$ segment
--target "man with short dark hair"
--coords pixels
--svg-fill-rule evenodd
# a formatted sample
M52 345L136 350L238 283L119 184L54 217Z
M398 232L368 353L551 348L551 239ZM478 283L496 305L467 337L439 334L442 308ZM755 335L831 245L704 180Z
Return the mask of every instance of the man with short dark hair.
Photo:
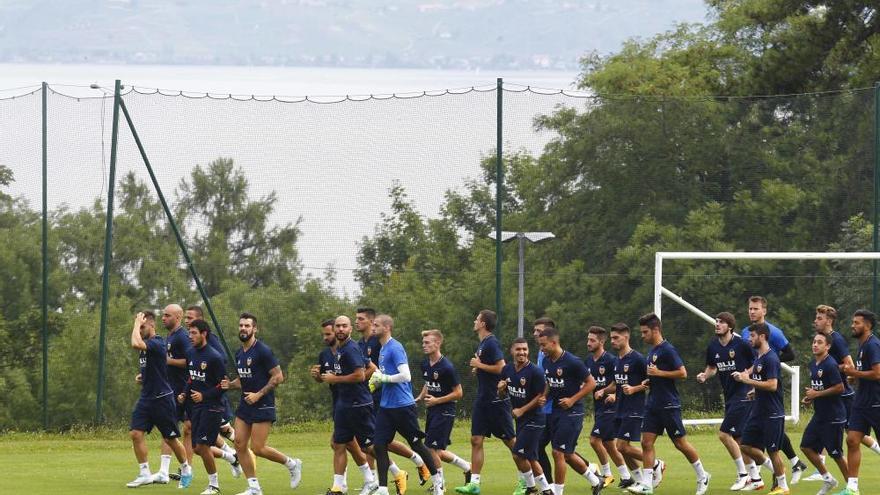
M635 490L631 489L634 493L651 494L662 480L662 474L665 464L658 460L655 465L655 443L657 437L665 432L694 469L696 476L696 495L703 495L707 492L711 476L704 468L697 451L688 441L681 416L681 401L674 381L687 379L687 371L676 348L662 337L662 322L655 313L648 313L638 320L643 341L651 347L647 356L647 373L649 390L642 429L642 440L643 464L654 468L645 468L645 480L652 478L652 485L640 484ZM660 471L660 476L653 476L656 471Z
M597 326L592 326L588 329L587 348L589 352L584 362L596 382L596 387L593 392L594 404L594 425L591 431L590 438L591 446L598 456L602 476L606 487L614 483L614 478L611 472L610 461L614 462L616 466L622 466L629 474L622 456L616 449L615 440L615 409L613 405L606 403L606 393L613 391L614 373L616 358L604 349L607 333L603 327Z
M242 345L235 355L238 378L232 381L225 380L221 385L225 388L238 388L242 390L240 403L236 411L235 428L238 434L235 440L235 447L248 483L248 490L238 495L262 495L262 491L256 475L256 467L250 451L262 458L284 465L289 471L291 488L297 488L301 479L302 461L290 457L267 445L267 441L271 426L276 420L274 389L283 382L284 378L281 368L270 348L255 337L258 331L257 318L252 314L245 312L240 315L238 336Z
M456 492L468 495L480 495L480 477L484 460L484 439L488 436L497 436L508 448L512 448L515 436L510 401L497 395L497 386L505 363L500 344L493 333L498 319L492 310L482 310L475 316L473 330L480 340L477 350L468 363L477 378L477 393L472 410L471 441L472 452L471 463L471 481L460 487L455 488Z
M784 434L785 413L783 403L783 395L779 382L781 367L778 355L770 349L770 329L766 323L755 323L750 326L749 338L751 345L757 352L750 376L739 372L732 373L733 379L755 388L755 402L743 433L741 448L748 455L768 470L772 469L777 484L767 495L786 495L790 493L786 480L784 463L780 453L780 448ZM767 450L768 458L763 455L763 450Z
M729 490L736 491L747 489L750 491L763 490L764 486L758 468L752 459L747 456L743 457L739 444L753 403L748 397L749 388L732 378L732 372L743 372L752 366L754 359L754 352L749 344L733 333L736 324L734 316L728 312L722 312L716 315L715 334L716 338L709 342L706 353L705 370L696 376L698 383L704 383L712 377L717 375L722 388L725 407L724 418L719 431L719 439L725 447L733 460L737 470L737 478Z
M539 442L538 451L538 461L541 466L545 476L550 484L553 484L552 465L550 458L547 453L547 447L551 441L549 428L544 428L542 437ZM546 328L551 327L556 328L556 323L552 318L544 316L535 320L533 324L533 337L537 351L535 365L543 373L543 362L545 357L538 342L541 332ZM542 408L546 418L552 413L552 403L545 403Z
M180 435L177 424L176 401L167 378L166 346L164 340L155 333L155 315L150 311L143 311L136 315L130 339L132 348L139 350L139 372L135 379L141 386L141 393L132 415L130 430L134 453L139 464L139 476L125 486L133 488L154 483L155 477L150 473L145 435L155 426L163 437L163 442L176 456L181 466L181 471L191 478L191 468L186 459L185 450L179 439Z
M190 377L184 390L178 397L178 402L187 404L192 428L193 451L202 458L208 477L208 486L200 495L220 495L219 480L211 448L216 442L223 419L224 407L221 399L224 393L220 383L226 375L222 357L208 345L208 335L211 329L204 320L195 320L190 323L188 335L192 346L187 354L187 369Z
M605 394L607 404L614 404L616 408L615 419L615 431L616 447L626 463L617 467L622 476L618 488L628 489L643 481L647 484L651 484L653 480L649 478L643 480L641 465L643 458L641 449L632 445L631 442L641 442L641 425L645 414L646 364L644 357L630 346L630 328L624 323L620 322L611 326L611 346L618 354L614 371L613 391Z
M858 340L859 344L855 366L844 365L843 372L846 376L856 381L858 385L853 406L849 420L849 430L847 434L847 462L849 473L846 488L839 495L859 495L858 485L861 460L861 440L873 428L875 432L880 430L880 340L873 333L877 323L877 316L869 310L861 309L855 312L852 319L852 335Z

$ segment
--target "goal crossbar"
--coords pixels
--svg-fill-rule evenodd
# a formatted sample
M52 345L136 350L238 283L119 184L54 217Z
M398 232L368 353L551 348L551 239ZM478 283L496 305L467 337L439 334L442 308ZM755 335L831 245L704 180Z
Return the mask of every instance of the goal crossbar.
M689 302L683 297L663 286L663 260L834 260L880 260L880 252L655 252L654 292L654 312L658 317L662 317L662 300L664 295L677 303L709 324L714 326L716 320L704 311ZM786 420L797 423L799 419L800 395L800 366L792 366L782 363L783 370L792 376L791 385L791 414L786 416ZM724 420L720 418L684 419L684 425L712 425L719 424Z

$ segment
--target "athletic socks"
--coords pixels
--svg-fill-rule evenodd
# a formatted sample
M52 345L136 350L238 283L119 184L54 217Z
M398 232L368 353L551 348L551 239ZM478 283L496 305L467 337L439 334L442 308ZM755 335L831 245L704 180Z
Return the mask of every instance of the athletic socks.
M767 457L761 466L766 469L771 473L775 473L774 467L773 467L771 459Z
M541 475L536 477L535 478L536 484L539 490L543 492L544 491L550 488L550 486L544 474Z
M789 458L790 463L793 468L800 460L798 456L794 456L794 457Z
M425 464L422 458L418 454L414 452L412 456L411 455L410 460L412 460L416 466L417 467L421 467L425 465Z
M587 470L581 475L587 479L591 486L596 486L603 482L597 477L591 469L589 465L587 465Z
M373 474L369 467L370 466L366 463L358 467L362 473L365 483L371 483L375 481Z
M858 478L856 477L857 478L849 477L847 481L847 488L852 491L858 491Z
M555 495L563 495L564 489L564 484L554 484L553 489Z
M192 473L192 467L189 463L185 462L180 465L181 473L183 475L191 475Z
M432 481L435 486L444 486L445 483L442 472L441 470L437 470L437 472L433 475L432 476Z
M213 486L219 488L219 480L218 473L214 472L216 473L210 474L208 474L208 481L210 486Z
M450 462L451 464L464 471L470 471L472 465L468 462L455 455L454 455L452 460Z
M532 470L530 470L522 474L522 476L524 481L527 488L531 488L535 487L536 481L535 483L535 478Z
M733 460L736 466L737 472L740 475L745 475L747 471L742 457L739 457Z
M625 464L624 464L617 467L621 480L624 480L631 479L631 474L628 468Z
M397 465L396 464L392 462L389 466L389 471L392 476L392 477L396 477L401 471Z
M606 463L601 465L600 471L603 477L604 476L605 477L612 476L612 473L610 463Z
M781 476L777 476L776 479L778 486L783 490L788 491L789 489L788 485L787 484L785 475L784 474Z
M870 448L872 451L878 454L880 454L880 442L879 444L876 440L873 445Z
M637 468L632 471L632 478L637 482L642 482L643 480L643 471L641 468Z
M653 486L653 468L651 469L642 469L642 474L643 478L642 482L647 486Z
M227 453L225 450L221 452L221 457L227 462L231 464L235 463L236 462L236 458L234 454Z
M698 480L702 480L706 478L706 473L700 460L699 459L693 463L692 462L692 466L696 474Z
M162 476L166 477L170 476L169 475L170 466L172 458L170 455L160 455L160 467L159 472Z
M236 451L225 442L223 442L221 449L224 452L234 455L236 454Z
M480 484L480 478L481 478L480 474L474 473L473 473L471 477L471 482L476 484Z
M257 478L248 478L247 480L248 486L252 491L257 492L261 491L261 488Z
M344 475L333 474L333 485L341 488L346 484Z
M830 483L834 481L834 477L832 476L830 472L826 472L822 477L824 479L822 480Z
M760 473L759 469L757 465L753 460L747 467L749 476L752 480L760 478Z
M142 476L147 477L151 475L149 467L149 463L140 463L139 466L139 472L140 476Z

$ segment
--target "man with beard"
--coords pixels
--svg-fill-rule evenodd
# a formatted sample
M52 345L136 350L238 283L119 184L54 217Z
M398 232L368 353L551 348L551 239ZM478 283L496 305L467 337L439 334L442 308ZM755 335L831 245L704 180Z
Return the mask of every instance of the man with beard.
M880 427L880 340L873 333L877 323L877 317L873 312L863 309L855 311L852 321L852 335L858 340L859 344L855 366L844 365L843 373L857 382L858 386L849 422L849 430L847 434L847 463L849 471L847 486L839 495L859 495L858 479L861 462L861 443L864 436L868 435L872 427L876 432Z
M633 446L631 442L641 442L641 425L645 414L646 364L644 357L630 346L630 328L624 323L620 322L611 326L611 346L618 353L614 370L614 381L612 393L605 393L607 403L615 405L615 431L616 447L625 461L625 465L618 466L621 473L621 480L617 487L623 489L628 489L643 481L640 466L643 460L642 451L637 447ZM647 485L654 481L651 478L644 480Z
M589 353L585 360L585 364L596 382L596 387L593 392L594 404L594 425L590 435L590 444L598 457L605 486L610 486L614 481L611 471L610 462L613 461L620 471L623 478L624 471L627 478L631 477L622 456L617 450L614 439L615 435L614 419L615 411L613 404L606 403L606 393L614 390L613 386L614 380L613 376L616 359L611 353L605 351L604 347L607 333L604 328L597 326L591 326L588 330L587 348Z
M126 487L133 488L153 483L154 477L150 474L145 436L155 426L163 437L163 442L173 451L181 465L181 470L191 476L191 467L186 460L184 448L178 439L180 435L177 424L175 397L167 379L167 362L165 341L155 333L155 314L149 311L144 311L136 315L131 335L131 347L139 351L139 373L136 380L142 387L140 397L132 414L130 434L140 471L136 479L128 483Z
M291 488L296 488L300 484L302 463L299 459L293 459L266 444L271 427L276 419L274 389L283 382L284 378L281 368L270 348L256 337L258 330L256 316L246 312L240 315L238 336L242 345L235 355L238 378L232 381L224 380L224 388L239 388L242 392L240 403L236 411L235 428L237 435L235 439L235 447L248 483L248 490L238 495L261 495L262 491L256 475L256 467L248 447L257 456L284 465L289 471Z
M715 334L717 338L711 341L707 348L705 369L695 377L699 383L704 383L713 376L717 376L723 391L725 406L724 418L719 430L719 439L725 447L733 460L737 471L737 478L729 490L736 491L747 489L750 491L762 490L764 486L758 468L752 459L743 457L739 444L753 403L748 397L748 387L732 378L732 372L743 372L752 366L754 356L751 346L733 333L736 324L734 316L728 312L722 312L716 315Z

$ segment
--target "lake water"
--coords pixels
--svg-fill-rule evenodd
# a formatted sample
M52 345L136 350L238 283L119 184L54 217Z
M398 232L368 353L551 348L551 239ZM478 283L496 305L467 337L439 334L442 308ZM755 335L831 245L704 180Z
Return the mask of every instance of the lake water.
M197 163L203 165L219 157L232 158L248 177L253 196L277 195L274 223L299 222L302 235L297 245L307 273L320 278L331 265L335 271L334 287L341 293L356 294L359 286L353 278L359 241L372 234L390 205L386 192L396 183L403 185L421 215L437 216L447 191L462 191L467 181L482 181L480 160L494 153L496 138L495 77L504 77L504 140L506 153L522 151L537 155L554 134L534 128L533 118L562 106L583 107L592 101L581 93L560 94L547 89L569 89L577 74L554 72L511 72L497 73L414 70L236 67L68 65L6 65L0 66L0 162L12 168L16 180L10 192L28 199L36 208L40 201L40 95L20 96L39 87L40 81L49 81L49 207L81 208L106 195L112 101L103 90L89 89L92 82L111 89L117 77L131 90L124 98L167 198L173 201L175 189ZM145 181L147 174L125 124L120 127L118 177L130 170ZM318 102L340 100L323 96L398 94L399 97L323 104ZM282 97L271 101L235 101L227 95L239 96ZM425 90L438 95L448 88L456 94L414 97ZM544 89L523 92L527 86ZM315 101L299 101L306 95Z

